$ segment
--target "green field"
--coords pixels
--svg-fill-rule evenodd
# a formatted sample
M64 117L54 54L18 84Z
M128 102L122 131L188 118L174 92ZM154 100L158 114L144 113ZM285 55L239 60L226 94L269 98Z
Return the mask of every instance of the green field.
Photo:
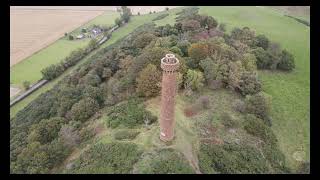
M86 46L91 39L86 39L74 41L70 41L63 37L53 43L47 47L39 51L22 61L10 68L10 83L18 87L22 87L23 81L28 81L34 83L41 79L42 76L41 71L43 68L47 67L52 64L58 63L70 54L74 50L78 48L82 48ZM119 16L119 12L110 11L106 11L105 13L97 17L91 21L80 27L75 30L72 34L78 32L84 27L88 27L94 24L105 25L113 25L115 19Z
M275 10L268 8L251 6L253 7L200 7L200 14L207 14L215 17L220 22L226 23L228 31L235 26L241 27L246 26L256 30L257 34L264 34L273 41L279 43L282 47L294 54L296 67L294 71L289 73L264 71L259 72L263 85L263 90L273 96L273 105L271 114L273 121L273 128L277 135L280 142L280 149L286 154L288 162L293 168L298 164L292 156L295 151L305 151L306 155L305 159L309 161L310 151L310 92L310 28L288 17L283 16Z
M108 46L113 43L125 36L131 32L136 28L141 25L147 22L151 22L151 21L154 17L158 16L158 13L156 14L149 15L133 16L130 22L122 27L113 32L112 37L93 52L90 53L87 57L82 60L75 66L70 68L60 76L57 78L46 84L42 87L37 90L27 97L10 108L10 117L14 117L17 112L25 107L29 103L41 94L52 88L54 85L79 66L83 63L87 61L89 58L91 56L96 52L103 48Z

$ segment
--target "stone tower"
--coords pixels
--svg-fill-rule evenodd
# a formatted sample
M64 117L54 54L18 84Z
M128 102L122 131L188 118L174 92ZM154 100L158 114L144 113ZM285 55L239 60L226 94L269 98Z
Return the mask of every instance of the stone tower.
M160 139L163 141L171 141L174 137L174 116L175 100L175 96L177 89L177 71L179 67L179 60L172 54L166 54L166 56L165 57L161 59L161 67L163 70L161 96L161 100L160 121Z

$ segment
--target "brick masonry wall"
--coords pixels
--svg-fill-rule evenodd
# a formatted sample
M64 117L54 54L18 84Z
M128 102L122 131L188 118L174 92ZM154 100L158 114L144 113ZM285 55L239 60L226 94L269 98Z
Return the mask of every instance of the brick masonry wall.
M160 118L159 122L160 124L160 139L164 141L171 141L174 137L174 128L175 124L174 120L175 114L175 97L177 89L177 74L176 70L178 69L179 65L179 61L175 58L173 54L167 54L166 57L161 60L161 67L163 70L162 82L161 87L162 87L161 92L161 103ZM166 59L169 58L171 59Z

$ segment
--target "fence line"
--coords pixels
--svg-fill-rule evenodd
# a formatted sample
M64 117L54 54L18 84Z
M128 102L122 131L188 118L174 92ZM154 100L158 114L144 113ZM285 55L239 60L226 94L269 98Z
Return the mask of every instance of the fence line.
M10 107L23 99L29 95L34 91L36 90L48 82L48 80L42 80L38 82L31 87L26 91L20 95L12 101L10 103Z

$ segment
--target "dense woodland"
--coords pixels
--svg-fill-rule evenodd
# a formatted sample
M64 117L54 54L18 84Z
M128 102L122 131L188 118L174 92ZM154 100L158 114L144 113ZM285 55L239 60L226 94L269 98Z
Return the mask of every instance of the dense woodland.
M175 24L156 27L154 23L146 24L138 28L126 37L107 47L100 50L85 64L59 82L55 87L38 97L22 110L11 120L10 135L10 147L11 173L50 173L53 168L60 165L70 154L74 148L91 139L95 136L95 132L87 124L89 120L98 117L100 108L108 108L108 116L107 123L110 128L124 127L129 129L157 122L157 117L147 111L143 103L146 99L158 96L160 92L161 73L160 60L167 53L174 53L181 63L179 71L179 89L185 96L189 96L200 91L204 86L212 90L224 88L229 89L242 95L244 100L233 102L235 109L245 115L246 121L242 125L247 133L261 140L261 147L263 154L249 145L229 144L220 145L201 142L199 156L199 165L201 173L287 173L291 170L286 166L284 156L278 147L277 139L271 129L272 120L269 116L271 97L262 91L262 87L257 70L260 69L290 71L295 67L293 55L263 35L257 34L249 27L235 28L229 33L225 33L225 24L219 23L211 16L199 15L197 8L192 7L179 12ZM97 144L84 153L72 168L66 171L66 173L173 173L195 173L185 160L182 155L169 149L143 155L143 148L131 142L116 142L106 144ZM119 132L116 139L132 139L139 133L129 131ZM226 113L223 117L224 125L228 127L240 126ZM107 152L103 161L98 161L101 151ZM208 100L203 96L201 101L205 107ZM140 168L140 164L149 164Z

